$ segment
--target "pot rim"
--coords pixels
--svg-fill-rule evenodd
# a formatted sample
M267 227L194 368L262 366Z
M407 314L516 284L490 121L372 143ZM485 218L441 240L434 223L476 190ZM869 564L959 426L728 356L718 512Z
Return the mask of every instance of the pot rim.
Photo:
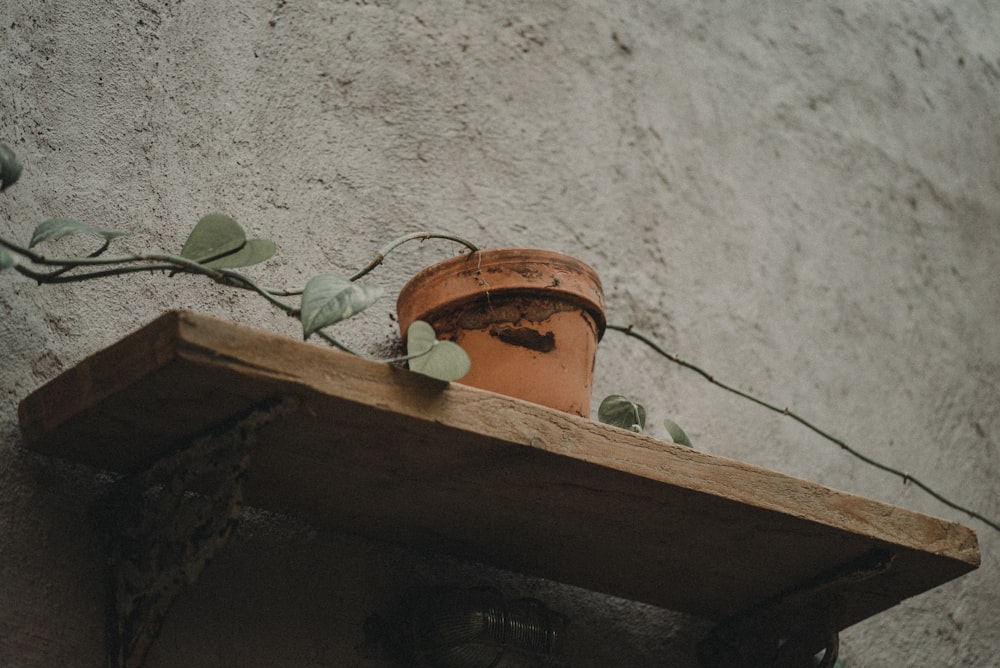
M404 285L397 299L397 312L403 333L412 321L427 317L445 307L453 307L476 300L484 294L530 296L534 294L556 295L585 309L594 317L598 328L598 339L604 334L606 323L604 294L600 278L594 269L575 257L547 249L514 247L485 249L452 257L429 266L418 272ZM428 294L439 293L432 303Z

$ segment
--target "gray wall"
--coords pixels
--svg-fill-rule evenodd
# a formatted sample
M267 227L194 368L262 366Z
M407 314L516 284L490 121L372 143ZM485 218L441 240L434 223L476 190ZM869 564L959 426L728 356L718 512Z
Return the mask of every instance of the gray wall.
M987 1L841 2L340 2L47 2L7 0L0 8L0 138L14 147L26 168L22 182L0 197L1 233L26 240L37 222L57 214L129 231L120 248L177 250L200 215L221 210L279 245L279 254L254 274L274 285L301 285L313 274L355 269L390 237L429 227L444 227L489 246L535 245L560 249L590 262L604 278L612 321L635 324L728 382L793 408L870 455L922 478L947 496L1000 519L1000 271L1000 7ZM102 556L86 510L104 483L91 470L38 457L20 448L16 403L39 385L169 308L187 307L295 336L297 325L259 300L188 277L149 276L40 290L13 272L0 276L0 443L0 666L99 666L103 650ZM573 665L689 666L705 625L696 620L470 564L318 530L288 518L253 512L232 546L176 604L149 666L368 666L357 651L364 615L389 602L406 584L443 581L494 582L516 594L538 595L574 620ZM791 422L724 394L682 369L662 364L635 343L609 333L599 352L595 397L623 391L685 426L698 448L967 524L981 534L983 568L845 631L841 650L849 667L998 665L999 533L851 457ZM368 351L389 349L396 338L390 298L340 334ZM457 250L442 241L396 255L375 275L393 294L413 271Z

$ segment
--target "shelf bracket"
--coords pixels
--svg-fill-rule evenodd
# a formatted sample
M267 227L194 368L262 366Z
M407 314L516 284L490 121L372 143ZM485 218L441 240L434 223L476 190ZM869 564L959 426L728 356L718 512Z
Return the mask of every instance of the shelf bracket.
M698 652L702 668L833 668L839 651L839 631L847 588L888 571L892 566L894 554L884 550L873 550L860 558L725 620L716 626L699 645Z
M240 519L243 506L243 488L256 431L276 418L294 412L301 402L291 397L270 399L190 440L184 446L115 481L109 493L99 503L95 512L107 544L109 589L108 666L115 668L139 668L159 631L170 605L183 588L195 582L212 558L222 550Z

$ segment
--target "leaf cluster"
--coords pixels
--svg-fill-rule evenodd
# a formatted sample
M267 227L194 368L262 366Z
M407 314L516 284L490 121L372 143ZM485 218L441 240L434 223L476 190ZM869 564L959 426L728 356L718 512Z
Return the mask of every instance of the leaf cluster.
M326 328L361 313L383 296L385 290L380 285L360 279L381 263L387 254L407 241L441 238L457 241L474 251L475 245L449 234L434 232L409 234L395 240L379 251L371 262L353 276L321 275L311 278L303 289L278 289L265 287L235 269L262 264L276 253L276 245L268 239L248 238L243 228L229 216L214 212L199 219L178 254L151 252L111 256L105 255L113 240L126 235L123 231L102 228L65 218L51 218L35 228L26 247L0 236L0 270L12 269L42 284L75 282L139 272L167 272L169 276L181 273L202 275L223 285L253 291L301 322L304 340L315 336L347 352L358 354L334 338ZM445 381L458 380L471 368L468 356L456 343L438 340L429 324L417 321L408 330L406 356L381 361L394 362L409 361L411 370ZM102 244L86 256L51 257L36 251L37 247L71 236L95 236ZM8 188L19 179L22 169L11 149L0 142L0 190ZM298 303L287 300L297 297Z
M598 421L638 433L642 432L646 426L646 411L644 406L635 402L623 395L608 395L601 403L598 412ZM690 440L682 428L673 420L665 419L663 423L669 434L672 441L676 444L688 447L693 447Z

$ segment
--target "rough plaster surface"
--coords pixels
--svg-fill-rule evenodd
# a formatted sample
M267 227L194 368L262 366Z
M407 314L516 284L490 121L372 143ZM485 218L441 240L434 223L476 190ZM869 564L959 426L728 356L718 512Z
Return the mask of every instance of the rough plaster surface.
M991 2L464 2L144 2L62 3L9 0L0 7L0 138L14 147L25 166L23 181L0 198L1 232L26 240L36 222L58 214L130 231L121 247L178 249L199 215L222 210L279 245L280 254L255 273L275 285L300 286L310 275L356 268L385 241L403 232L442 226L488 245L539 245L569 252L591 263L604 278L611 321L635 324L728 382L792 407L873 457L906 470L993 519L1000 518L1000 271L1000 9ZM0 397L0 666L100 666L103 648L102 559L85 510L102 485L93 472L21 451L15 405L40 384L168 308L189 307L295 335L296 325L245 294L217 291L195 279L148 276L81 286L36 288L16 275L0 276L0 341L6 351ZM699 621L455 561L301 527L290 519L261 515L246 524L234 544L179 603L149 661L150 666L375 665L357 652L362 617L411 582L484 580L545 599L577 621L572 665L693 666L693 645L705 630ZM845 631L841 650L850 667L997 665L1000 568L998 532L851 458L796 425L729 396L610 333L599 352L595 397L623 391L646 403L652 417L671 416L686 427L697 447L970 525L981 534L982 569ZM393 292L414 270L456 250L440 242L395 255L376 276ZM384 350L396 339L388 301L342 334L347 342Z

